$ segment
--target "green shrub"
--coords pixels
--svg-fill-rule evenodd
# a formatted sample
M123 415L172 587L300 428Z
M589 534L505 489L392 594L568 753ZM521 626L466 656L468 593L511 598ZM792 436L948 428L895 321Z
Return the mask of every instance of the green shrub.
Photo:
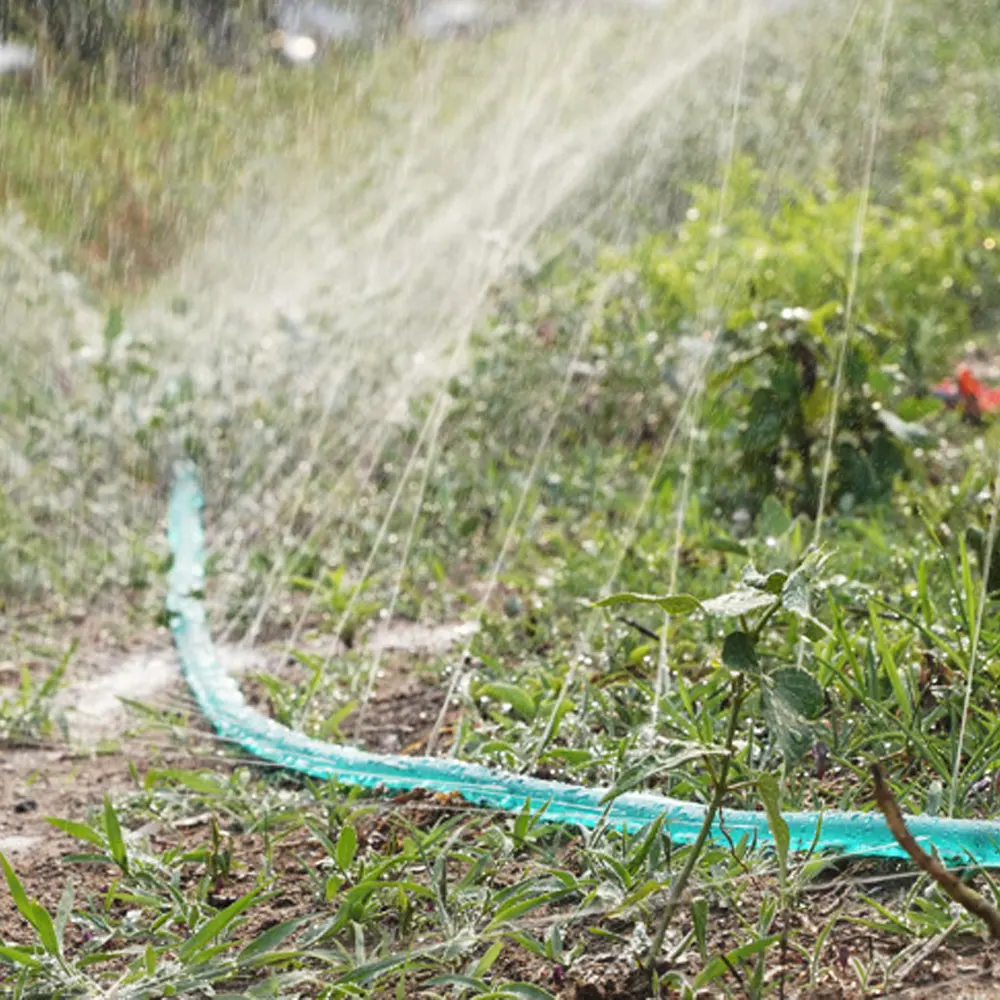
M829 495L843 505L885 499L905 465L905 445L922 440L926 432L910 423L938 409L933 400L919 398L956 347L994 318L998 305L998 269L994 235L1000 225L1000 180L986 171L986 146L977 163L959 163L951 156L923 156L910 164L893 204L873 205L859 214L859 193L838 191L833 185L786 188L778 197L772 181L745 159L737 162L724 206L716 189L695 186L686 222L675 233L649 240L632 255L648 293L652 320L664 331L692 331L692 324L720 330L708 383L710 400L704 419L713 457L726 456L735 487L729 499L755 508L767 494L778 493L802 510L815 511L841 351L843 356ZM857 281L851 288L858 214L864 215Z

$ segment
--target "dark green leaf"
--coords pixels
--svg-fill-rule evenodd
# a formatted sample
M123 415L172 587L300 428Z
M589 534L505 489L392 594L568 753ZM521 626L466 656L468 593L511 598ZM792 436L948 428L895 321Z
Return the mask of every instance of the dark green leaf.
M742 631L734 631L727 635L724 641L722 655L723 662L728 669L738 672L749 673L758 672L759 666L753 642L749 635Z
M824 695L821 687L812 675L802 668L789 666L777 669L770 676L774 686L775 695L794 711L808 719L816 718L822 710L824 703Z

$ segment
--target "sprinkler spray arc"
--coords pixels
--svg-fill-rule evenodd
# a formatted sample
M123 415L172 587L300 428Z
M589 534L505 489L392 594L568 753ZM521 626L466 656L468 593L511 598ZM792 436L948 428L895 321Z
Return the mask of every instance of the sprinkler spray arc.
M218 734L257 757L294 772L347 785L401 792L420 789L432 793L457 793L467 802L517 814L526 807L544 811L548 821L590 828L603 824L633 833L662 818L664 830L675 844L691 843L697 836L706 816L706 806L646 793L628 793L608 800L610 788L581 786L517 775L452 759L374 753L318 740L288 728L254 711L246 702L235 680L225 672L215 651L202 598L205 581L204 563L203 500L196 468L188 461L176 465L168 512L168 538L172 559L167 598L170 625L184 675L199 707ZM856 856L906 858L878 812L785 812L792 851L825 851ZM926 850L934 850L946 861L1000 868L1000 823L918 816L906 819L911 833ZM757 845L773 844L765 812L725 809L713 823L711 837L738 840L746 836Z

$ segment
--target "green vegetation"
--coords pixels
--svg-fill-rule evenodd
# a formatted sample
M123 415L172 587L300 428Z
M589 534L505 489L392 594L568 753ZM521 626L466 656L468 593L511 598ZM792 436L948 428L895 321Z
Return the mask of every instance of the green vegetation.
M747 842L676 846L661 823L636 836L562 829L538 811L503 817L425 795L389 798L278 775L221 751L184 706L150 717L150 750L127 790L54 827L77 842L55 880L28 857L3 862L12 912L0 926L0 983L17 997L412 997L560 998L866 996L926 976L933 996L950 987L931 968L939 955L983 957L983 929L910 869L788 855L781 814L802 808L872 808L868 766L878 759L907 811L994 816L999 750L997 561L989 551L998 427L968 422L927 393L958 357L977 350L993 361L1000 299L1000 147L984 125L994 96L1000 26L971 20L982 5L925 3L911 16L912 46L899 77L926 69L939 93L929 136L915 137L908 87L893 92L884 131L894 152L869 193L840 159L823 176L778 167L750 142L720 184L692 184L675 193L675 224L633 242L554 254L502 287L466 370L450 384L433 450L421 430L440 415L434 395L416 400L368 478L331 463L312 487L319 496L347 487L359 502L334 509L320 534L289 519L286 548L256 548L224 624L285 637L291 609L307 623L295 661L243 683L273 717L321 736L404 753L424 748L452 684L436 751L565 781L657 790L713 809L765 808L778 848L766 855ZM194 423L189 390L149 401L152 417L122 435L113 403L151 393L156 346L123 339L121 314L113 312L92 375L98 389L83 442L113 441L152 503L177 434L214 469L238 447L224 424ZM145 138L125 147L129 174L162 162L162 218L194 219L203 210L182 179L222 139L211 109L251 93L237 76L220 76L203 91L75 110L89 125L61 138L102 177L107 163L88 146L89 126L114 106L123 137L144 109L157 108ZM45 578L34 592L71 591L95 564L69 572L46 540L27 542L20 505L0 492L0 587L24 592L26 561ZM377 651L368 643L387 608L398 621L447 622L483 614L468 656ZM45 153L4 148L13 184L51 231L86 240L114 214L82 183L83 220L61 220L29 179ZM0 706L0 736L16 741L44 737L62 666L41 686L29 677ZM102 570L122 559L130 586L155 594L165 564L151 539L133 539L127 561L104 550ZM49 456L42 395L27 381L3 414L23 418L39 455ZM269 120L270 101L340 83L265 75L248 114ZM281 441L283 400L255 400L248 413ZM204 199L235 176L209 158ZM175 749L213 755L209 765L165 761ZM986 80L975 114L961 98L970 79ZM967 872L987 898L1000 899L990 872ZM495 590L483 591L500 551L506 554ZM276 577L271 614L252 620ZM379 671L401 695L380 695ZM16 116L56 114L45 102ZM277 146L297 126L274 125ZM381 539L366 580L356 576ZM60 166L44 182L64 191ZM347 647L326 663L335 635ZM177 136L189 145L162 158Z
M74 651L72 647L48 671L44 678L39 679L34 671L23 665L19 672L19 682L8 694L5 686L0 686L0 746L14 747L39 745L61 733L65 737L64 719L55 710L55 697L63 681Z

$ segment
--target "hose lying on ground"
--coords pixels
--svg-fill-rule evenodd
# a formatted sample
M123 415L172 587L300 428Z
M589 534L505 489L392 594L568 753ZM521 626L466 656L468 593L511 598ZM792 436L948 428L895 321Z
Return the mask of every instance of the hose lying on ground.
M204 588L202 498L197 472L189 462L177 466L169 507L168 536L173 559L166 605L183 672L201 711L219 734L259 758L295 772L348 785L397 791L423 790L433 793L457 793L468 803L511 812L546 807L546 820L592 828L604 821L611 827L634 832L664 817L664 829L675 844L693 841L706 818L706 806L650 794L629 792L604 803L609 788L577 786L515 774L450 759L379 754L313 739L263 716L248 706L235 680L223 670L215 650L201 596ZM905 857L879 812L785 813L793 851L817 850L872 857ZM1000 823L919 816L907 818L907 825L916 840L948 861L1000 867ZM746 836L759 845L773 842L764 812L726 809L713 823L712 838L737 841Z

